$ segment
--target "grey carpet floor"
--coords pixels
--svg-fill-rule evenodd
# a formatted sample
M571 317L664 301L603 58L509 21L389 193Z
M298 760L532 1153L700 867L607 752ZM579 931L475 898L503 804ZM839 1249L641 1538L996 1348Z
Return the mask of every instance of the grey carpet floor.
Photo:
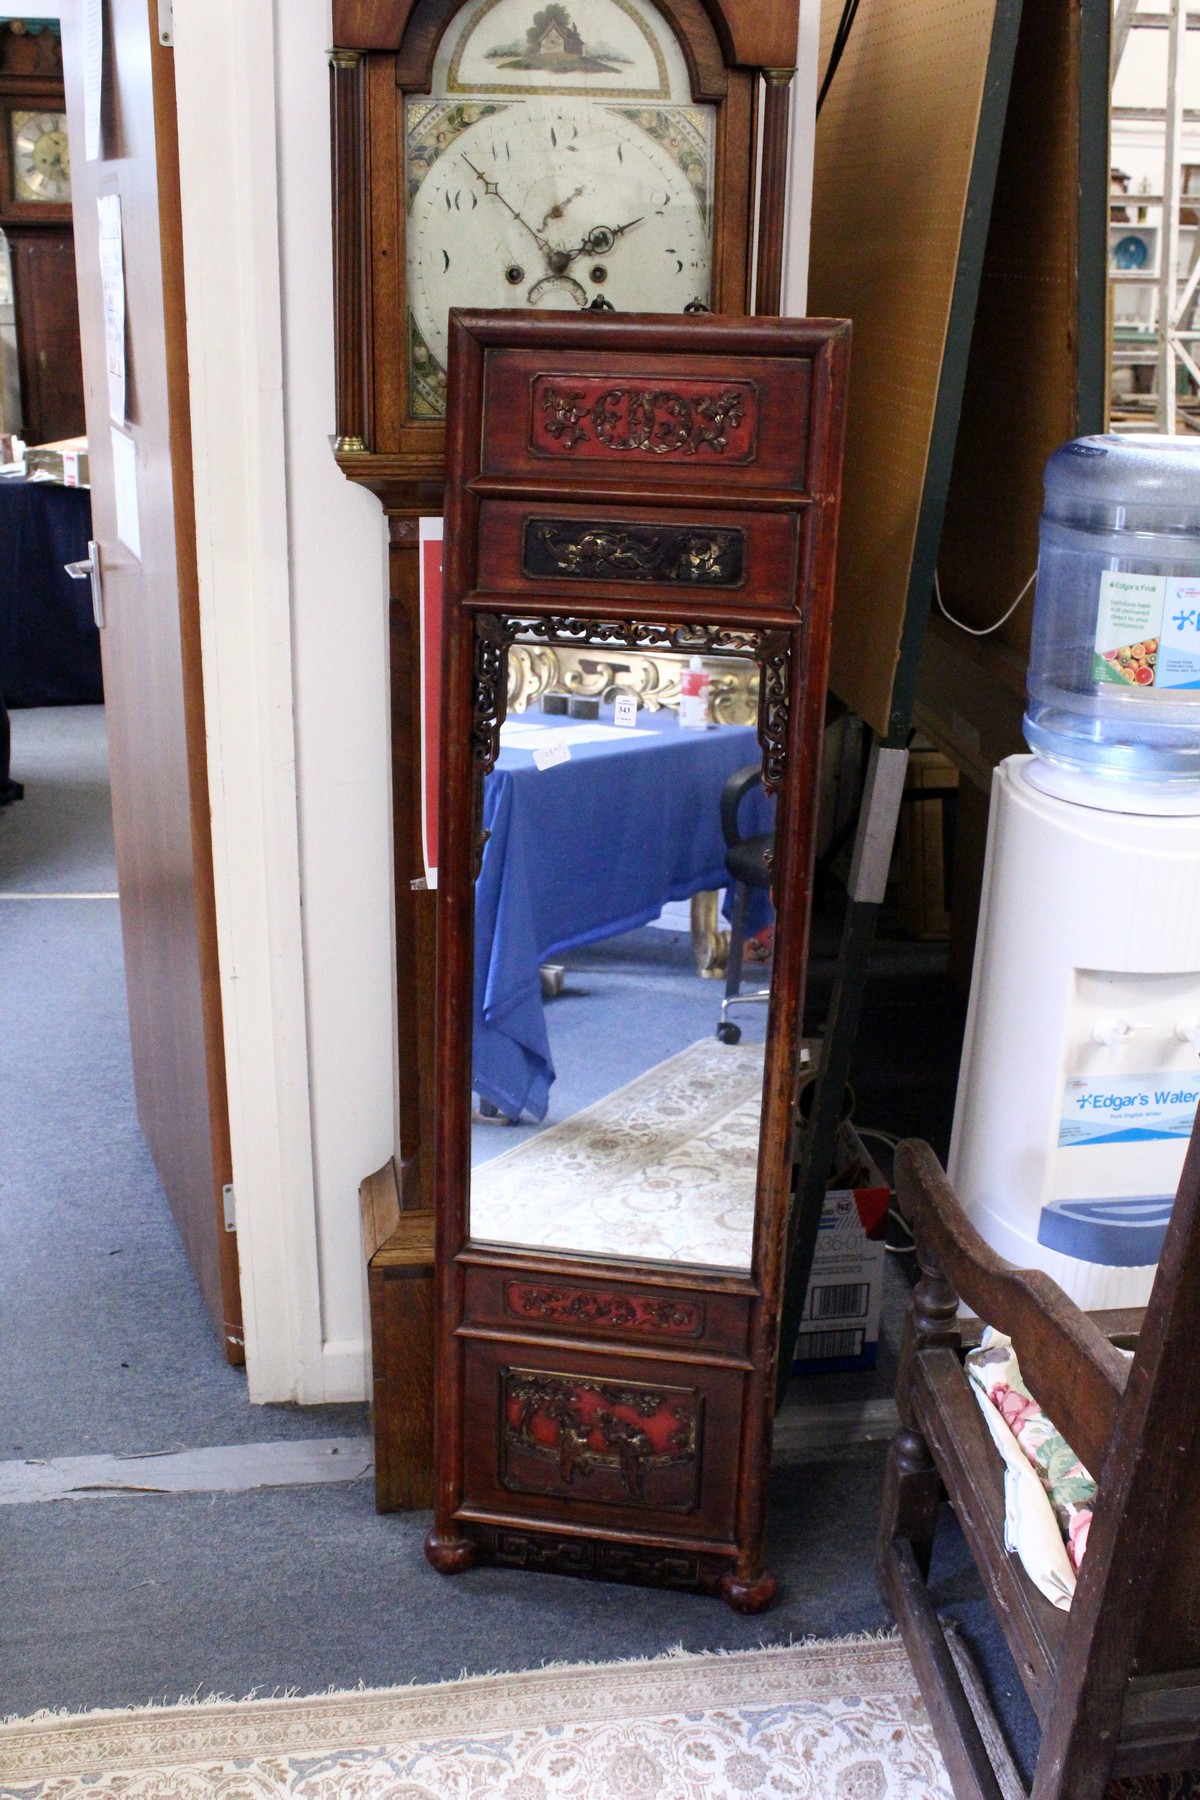
M426 1515L375 1515L370 1481L234 1493L72 1500L0 1509L0 1716L49 1707L123 1706L213 1692L230 1695L415 1681L542 1663L742 1646L880 1627L884 1621L872 1570L884 1447L873 1444L774 1471L768 1558L782 1585L777 1607L757 1620L736 1619L719 1601L480 1568L450 1582L432 1574L421 1553ZM213 1337L135 1120L116 903L0 899L0 1458L44 1457L348 1434L366 1429L364 1408L253 1408ZM26 800L0 812L0 893L112 891L114 884L100 709L14 713L14 778L26 782ZM921 1131L944 1149L961 1008L928 970L889 950L866 1020L859 1115L896 1132ZM934 1602L964 1623L1024 1764L1036 1739L1031 1718L953 1519L947 1517L935 1558ZM815 1402L886 1392L894 1364L894 1340L875 1376L824 1378L807 1390ZM916 1032L934 1049L918 1077L904 1047ZM893 1341L904 1285L893 1281L888 1332Z

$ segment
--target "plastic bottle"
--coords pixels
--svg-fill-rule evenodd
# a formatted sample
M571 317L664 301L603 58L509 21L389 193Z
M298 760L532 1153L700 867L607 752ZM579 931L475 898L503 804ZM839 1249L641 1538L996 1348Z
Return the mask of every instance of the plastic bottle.
M1200 438L1108 435L1076 439L1056 451L1047 464L1024 731L1033 752L1069 773L1168 791L1200 782Z
M680 725L686 728L704 730L708 725L708 706L710 687L710 676L703 668L700 656L692 656L689 666L681 675Z

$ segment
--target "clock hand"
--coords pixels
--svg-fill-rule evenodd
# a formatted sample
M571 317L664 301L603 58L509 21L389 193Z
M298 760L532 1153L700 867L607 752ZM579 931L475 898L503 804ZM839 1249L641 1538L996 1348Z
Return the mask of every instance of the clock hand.
M588 232L580 244L566 254L569 262L585 253L596 255L605 254L611 250L618 238L643 221L644 215L639 216L616 228L601 225L594 227Z
M584 191L583 187L579 186L564 200L553 205L547 212L542 220L540 229L544 231L550 219L561 219L566 208L572 201L580 196Z
M522 216L510 203L501 192L498 185L488 177L465 156L461 159L477 178L481 180L486 195L497 198L514 219L532 236L539 247L548 258L554 254L549 244Z

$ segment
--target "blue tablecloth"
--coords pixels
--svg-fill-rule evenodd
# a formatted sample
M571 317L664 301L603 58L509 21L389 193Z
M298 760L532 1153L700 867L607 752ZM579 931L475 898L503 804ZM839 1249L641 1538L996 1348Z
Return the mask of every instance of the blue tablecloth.
M538 769L531 749L502 745L498 763L484 785L484 827L489 833L477 886L474 1015L474 1088L510 1118L545 1116L554 1073L541 996L539 965L556 953L642 926L657 916L665 903L727 884L719 809L720 790L730 774L761 759L754 727L721 726L702 732L681 729L675 713L638 714L639 736L626 731L606 742L587 742L588 725L534 713L513 721L519 727L542 725L571 745L570 761ZM741 827L745 833L769 829L770 804L756 788L743 805Z
M0 478L0 697L11 707L99 703L103 698L99 635L93 619L90 584L67 577L63 564L86 559L91 527L90 491L8 476Z

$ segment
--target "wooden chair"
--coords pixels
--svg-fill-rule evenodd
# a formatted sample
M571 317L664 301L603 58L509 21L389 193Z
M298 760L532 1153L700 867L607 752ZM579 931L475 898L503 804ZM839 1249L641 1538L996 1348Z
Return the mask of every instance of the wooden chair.
M1044 1273L1016 1270L988 1248L966 1218L929 1146L910 1139L896 1153L899 1203L916 1231L920 1273L905 1334L896 1396L901 1423L889 1453L878 1558L882 1595L900 1626L959 1800L999 1800L1012 1794L1015 1772L981 1694L968 1695L926 1587L937 1508L944 1489L971 1548L1042 1729L1032 1800L1094 1800L1113 1779L1200 1768L1200 1129L1193 1134L1151 1299L1144 1313L1087 1316ZM963 1368L959 1296L984 1320L1012 1337L1025 1384L1100 1484L1073 1605L1064 1613L1045 1600L1004 1545L1003 1467ZM1112 1340L1137 1333L1132 1363Z

